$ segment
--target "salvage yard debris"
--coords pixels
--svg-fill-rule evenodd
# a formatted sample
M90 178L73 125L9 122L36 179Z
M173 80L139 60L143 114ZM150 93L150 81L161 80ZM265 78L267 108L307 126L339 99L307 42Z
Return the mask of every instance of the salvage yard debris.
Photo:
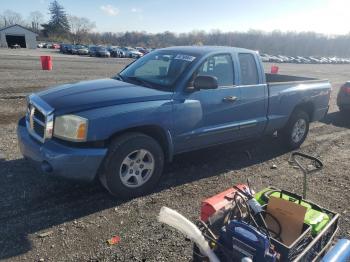
M114 245L119 243L121 239L120 236L113 236L113 237L107 240L107 243L110 245Z
M40 238L44 238L49 236L53 234L53 231L49 231L42 233L37 236Z
M275 164L274 164L269 168L272 169L277 169L277 165Z

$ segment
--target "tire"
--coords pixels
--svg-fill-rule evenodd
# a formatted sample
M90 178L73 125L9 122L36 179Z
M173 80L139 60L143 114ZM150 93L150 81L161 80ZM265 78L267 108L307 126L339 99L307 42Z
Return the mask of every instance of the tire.
M104 162L104 170L99 177L102 185L113 195L122 199L128 199L137 197L151 192L158 183L162 174L164 163L164 153L161 147L157 141L150 137L141 133L127 133L114 140L111 144L106 158Z
M282 131L282 133L283 139L287 147L292 150L297 149L298 149L305 140L308 134L309 130L309 124L310 120L309 116L305 111L296 109L292 114L286 126Z

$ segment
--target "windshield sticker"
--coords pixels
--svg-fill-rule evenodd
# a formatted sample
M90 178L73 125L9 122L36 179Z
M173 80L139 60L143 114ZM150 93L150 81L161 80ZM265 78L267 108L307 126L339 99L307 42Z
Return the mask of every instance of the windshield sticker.
M181 54L177 54L179 55L176 55L175 59L182 60L184 60L190 62L194 61L196 58L196 57L188 55Z

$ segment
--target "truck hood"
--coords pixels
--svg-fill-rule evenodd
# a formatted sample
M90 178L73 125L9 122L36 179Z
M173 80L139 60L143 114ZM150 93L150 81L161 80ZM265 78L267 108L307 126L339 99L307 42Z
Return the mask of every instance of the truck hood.
M158 90L131 84L113 79L100 79L98 80L86 81L70 84L62 85L45 90L36 94L40 97L53 108L57 114L63 114L87 110L97 108L121 104L152 101L161 100L170 100L172 96L172 92Z

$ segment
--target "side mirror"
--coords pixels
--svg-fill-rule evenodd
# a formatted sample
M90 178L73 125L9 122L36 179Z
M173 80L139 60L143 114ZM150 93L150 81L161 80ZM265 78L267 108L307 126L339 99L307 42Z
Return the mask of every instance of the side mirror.
M203 75L201 76L197 76L194 80L193 84L195 89L199 90L202 89L214 89L218 88L218 85L217 78L212 76L207 76Z

